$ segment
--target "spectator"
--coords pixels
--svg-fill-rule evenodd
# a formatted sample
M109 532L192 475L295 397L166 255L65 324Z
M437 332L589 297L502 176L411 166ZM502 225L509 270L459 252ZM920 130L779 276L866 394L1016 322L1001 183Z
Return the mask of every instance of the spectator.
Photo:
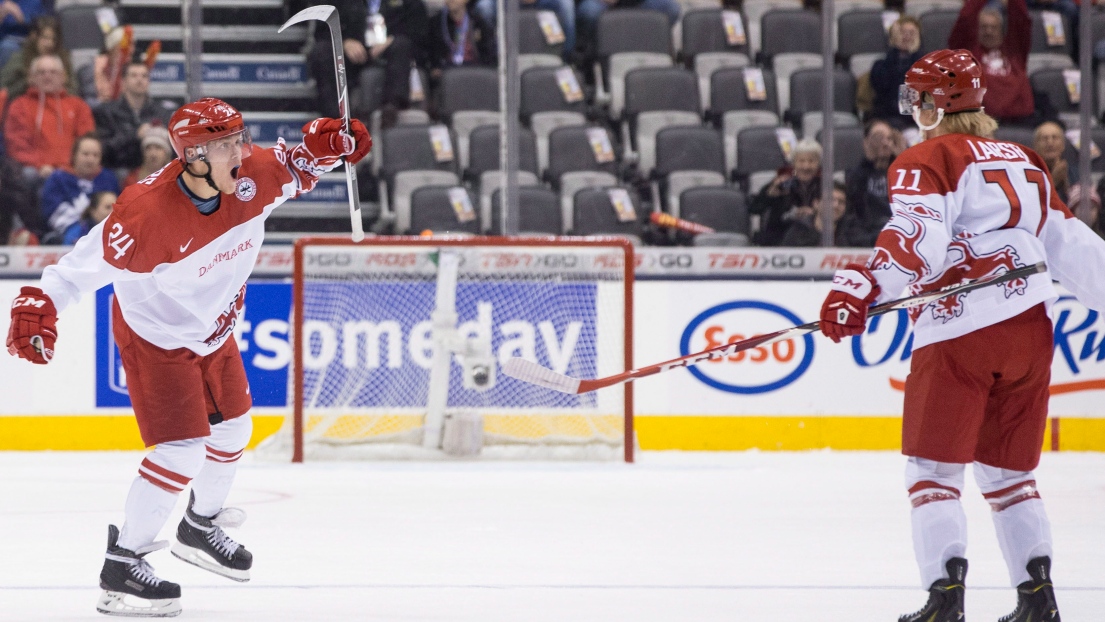
M467 65L497 65L495 33L489 25L478 12L468 10L468 0L445 0L445 7L431 20L429 57L427 63L432 78L437 79L445 68L452 66Z
M889 34L889 49L885 58L875 62L870 73L870 80L874 96L871 117L884 121L901 130L912 122L909 117L900 114L898 107L899 89L903 83L906 72L923 54L919 51L921 38L920 22L913 16L903 16L892 24Z
M0 87L7 88L10 97L16 97L24 93L28 87L28 74L31 62L39 56L46 54L55 54L59 56L69 77L66 84L67 91L72 94L78 94L78 86L72 67L69 51L60 45L60 31L58 21L53 16L43 16L34 20L29 34L20 47L0 69Z
M118 181L114 173L101 167L102 146L101 141L93 132L80 138L74 143L70 168L56 170L47 178L42 190L41 210L43 219L47 224L49 232L43 237L44 241L60 242L70 226L77 222L88 205L92 194L103 191L119 192Z
M796 207L790 218L790 224L780 242L780 246L793 247L812 247L821 245L823 226L821 215L822 198L820 194L813 198L811 207ZM846 194L844 185L834 181L833 186L833 201L832 218L834 225L834 246L850 246L845 240L844 229L842 222L846 209Z
M906 147L904 138L900 132L881 119L868 121L865 127L864 150L864 159L860 164L846 172L845 179L847 212L849 216L847 237L849 246L872 247L881 230L892 215L888 197L887 172L891 163Z
M1003 124L1036 125L1036 105L1027 73L1027 59L1031 44L1031 21L1025 0L1007 0L1007 25L1000 10L986 5L989 0L966 0L950 35L948 45L949 49L967 49L978 59L986 79L987 89L984 100L985 111Z
M133 169L143 163L141 141L152 128L166 126L175 106L172 102L154 99L149 96L150 72L144 63L132 62L127 65L123 77L121 95L118 99L100 104L93 112L98 132L104 146L104 165L111 168Z
M37 233L41 233L43 229L36 195L24 180L19 165L6 156L0 156L0 243L9 243L12 235L19 231L26 231L37 239Z
M142 140L141 145L143 156L143 160L141 165L129 173L123 184L124 188L136 183L164 167L172 158L172 153L168 131L162 127L151 127Z
M523 9L532 9L540 11L550 11L555 14L564 36L562 58L567 63L572 63L576 40L576 17L575 2L571 0L520 0L520 4ZM475 11L489 24L494 28L496 23L497 15L497 0L477 0L474 6Z
M82 237L111 214L117 195L109 191L94 192L89 200L89 204L82 214L79 221L74 223L66 230L62 240L63 245L73 245Z
M1034 133L1033 149L1043 158L1049 169L1052 178L1053 186L1063 201L1067 201L1071 188L1079 182L1078 165L1072 166L1064 157L1067 145L1064 129L1058 122L1046 121L1038 126Z
M655 10L664 13L668 18L670 23L674 25L680 16L681 6L677 0L580 0L576 5L577 27L577 45L583 49L585 57L589 58L594 56L594 51L597 44L597 24L601 16L607 9L628 8L635 8Z
M350 92L356 87L362 70L369 65L383 66L385 73L382 118L384 127L393 126L399 110L409 108L411 101L410 83L412 64L424 65L430 30L426 7L423 0L362 0L291 0L293 13L305 7L320 4L336 5L341 21L341 28L346 37L343 43L347 76ZM328 28L315 28L316 43L308 57L308 64L318 89L319 110L323 116L339 117L334 64ZM365 28L371 21L381 21L382 28ZM375 42L376 32L385 36L381 42ZM372 40L367 39L369 33L374 33Z
M12 54L18 50L29 33L30 24L46 12L41 0L1 0L0 5L0 67L4 66Z
M1081 185L1073 185L1070 190L1071 200L1068 206L1075 215L1084 220L1099 237L1105 238L1105 224L1101 218L1101 204L1100 195L1105 189L1105 178L1103 178L1096 188L1091 188L1089 204L1083 207L1080 200L1081 194Z
M62 60L57 55L43 55L35 59L31 66L29 91L11 100L4 126L4 135L8 154L23 166L23 176L37 186L56 169L68 165L75 140L95 129L92 113L87 104L80 98L67 93L64 88L67 78Z
M820 145L812 139L804 139L795 146L792 166L787 166L780 169L775 179L762 189L750 202L750 213L761 216L760 230L755 237L755 243L764 246L778 246L786 233L794 217L803 212L800 208L811 209L814 198L820 196L820 169L822 150Z

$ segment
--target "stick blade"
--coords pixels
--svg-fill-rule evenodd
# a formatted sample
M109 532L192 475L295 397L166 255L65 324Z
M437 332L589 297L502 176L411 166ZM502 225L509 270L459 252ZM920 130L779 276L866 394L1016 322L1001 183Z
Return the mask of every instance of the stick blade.
M317 5L302 10L290 18L279 28L278 32L282 32L290 26L301 22L313 20L326 21L335 10L335 7L331 5Z
M532 384L563 393L574 394L579 393L580 380L554 371L542 366L535 362L521 358L515 357L508 360L502 367L502 372L507 376Z

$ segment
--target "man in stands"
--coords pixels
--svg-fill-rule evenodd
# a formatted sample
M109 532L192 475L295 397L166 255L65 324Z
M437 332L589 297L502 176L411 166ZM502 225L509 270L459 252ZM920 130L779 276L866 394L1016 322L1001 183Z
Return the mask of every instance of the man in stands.
M1007 18L986 0L966 0L948 40L949 49L967 49L978 59L989 88L989 95L986 101L986 112L1001 124L1020 124L1034 126L1039 122L1035 115L1036 108L1027 70L1027 59L1031 44L1031 21L1025 0L1007 0Z
M153 99L149 96L150 76L149 70L144 63L132 62L127 65L123 77L120 97L115 100L102 103L93 112L97 128L104 145L104 167L132 170L142 164L143 158L141 142L152 127L166 125L174 107L171 102Z
M55 170L68 165L74 142L80 137L95 130L93 115L88 105L80 98L65 92L67 76L61 59L55 55L42 55L32 62L30 73L30 89L10 103L4 127L4 133L8 154L23 166L25 178L38 185Z
M855 246L872 247L883 227L892 215L889 203L887 177L887 171L891 163L905 148L905 141L901 133L883 120L877 119L867 123L865 127L864 150L864 160L845 174L847 212L851 229L848 239Z
M897 109L898 93L906 72L922 55L919 51L921 39L920 22L916 17L906 15L895 21L889 31L889 48L885 57L875 62L871 68L870 81L874 96L871 117L882 120L899 129L907 128L907 121L903 120Z
M336 167L343 157L354 164L369 152L372 140L361 122L352 122L352 137L342 131L342 121L324 118L305 124L303 142L291 149L280 140L275 147L254 151L240 112L218 99L206 98L179 108L170 120L170 136L177 160L123 192L110 215L78 241L71 253L43 272L41 287L24 287L12 305L8 352L37 364L48 364L54 353L57 314L76 303L81 295L114 283L113 327L143 443L154 448L143 460L128 495L122 531L109 525L107 553L99 583L104 590L96 609L109 615L168 616L180 613L180 585L157 578L144 555L165 545L154 541L185 488L192 483L192 495L183 521L179 524L173 554L187 562L237 581L248 581L253 555L222 530L242 523L244 512L223 506L235 476L237 462L252 434L250 391L233 330L244 305L245 283L253 268L264 237L264 222L278 205L314 188L320 175Z
M911 503L914 549L929 600L921 610L901 617L898 622L961 622L964 617L966 519L960 500L966 465L973 463L977 485L990 505L998 539L1018 600L1015 611L1001 622L1060 622L1051 576L1052 536L1033 471L1039 463L1047 415L1053 343L1049 306L1058 299L1053 277L1095 311L1105 311L1105 243L1071 213L1055 191L1045 161L1030 149L992 139L998 123L983 111L983 96L989 94L983 66L966 50L939 50L923 57L907 74L901 110L911 115L927 140L901 153L888 172L893 213L866 265L852 264L837 273L821 311L820 330L834 341L864 333L868 306L898 297L903 291L928 292L969 279L986 278L1046 260L1048 272L932 302L912 311L915 327L911 371L905 387L902 445L907 456L906 485Z
M385 72L383 93L382 120L384 128L394 125L399 111L411 106L411 65L425 65L425 52L428 46L429 27L427 10L423 0L312 0L292 0L291 14L307 7L322 4L335 5L340 19L349 93L358 85L361 71L370 65L382 66ZM338 117L338 100L332 48L328 27L320 27L315 30L314 46L308 56L308 65L318 87L319 111L325 116Z

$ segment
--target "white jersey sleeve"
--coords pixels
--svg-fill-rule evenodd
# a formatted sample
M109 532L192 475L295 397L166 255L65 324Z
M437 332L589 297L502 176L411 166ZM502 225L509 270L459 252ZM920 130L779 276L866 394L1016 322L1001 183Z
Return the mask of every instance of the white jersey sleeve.
M83 294L93 292L111 283L142 278L146 275L119 268L105 260L105 254L126 253L132 240L120 230L115 237L105 236L104 227L109 221L105 220L91 229L89 233L79 239L71 252L63 256L56 265L45 268L42 275L40 287L52 300L59 314L70 305L78 301ZM119 247L113 250L112 245Z
M1050 216L1043 225L1040 236L1046 248L1048 268L1053 277L1088 307L1105 313L1105 281L1101 277L1105 272L1105 241L1074 216L1052 191Z

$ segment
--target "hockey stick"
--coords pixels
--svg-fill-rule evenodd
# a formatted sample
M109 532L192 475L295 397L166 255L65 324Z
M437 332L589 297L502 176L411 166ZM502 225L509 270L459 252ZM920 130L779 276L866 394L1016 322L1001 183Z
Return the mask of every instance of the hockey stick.
M343 44L338 13L333 5L319 5L304 9L287 20L277 32L282 32L291 25L310 20L324 21L328 26L330 31L337 83L339 113L343 121L344 131L351 136L347 81L343 49ZM354 166L343 159L346 175L352 230L352 241L357 242L364 240L364 235L358 187L357 174Z
M585 380L558 373L532 361L516 357L509 360L503 365L502 371L507 376L549 389L570 394L581 394L667 371L671 369L691 366L707 360L719 359L736 353L820 330L819 323L815 321L771 333L716 347L660 363L597 379ZM961 294L977 289L1045 272L1047 267L1044 261L990 277L966 282L935 291L912 296L874 306L869 309L868 317L872 317L896 310L926 304L950 295Z

